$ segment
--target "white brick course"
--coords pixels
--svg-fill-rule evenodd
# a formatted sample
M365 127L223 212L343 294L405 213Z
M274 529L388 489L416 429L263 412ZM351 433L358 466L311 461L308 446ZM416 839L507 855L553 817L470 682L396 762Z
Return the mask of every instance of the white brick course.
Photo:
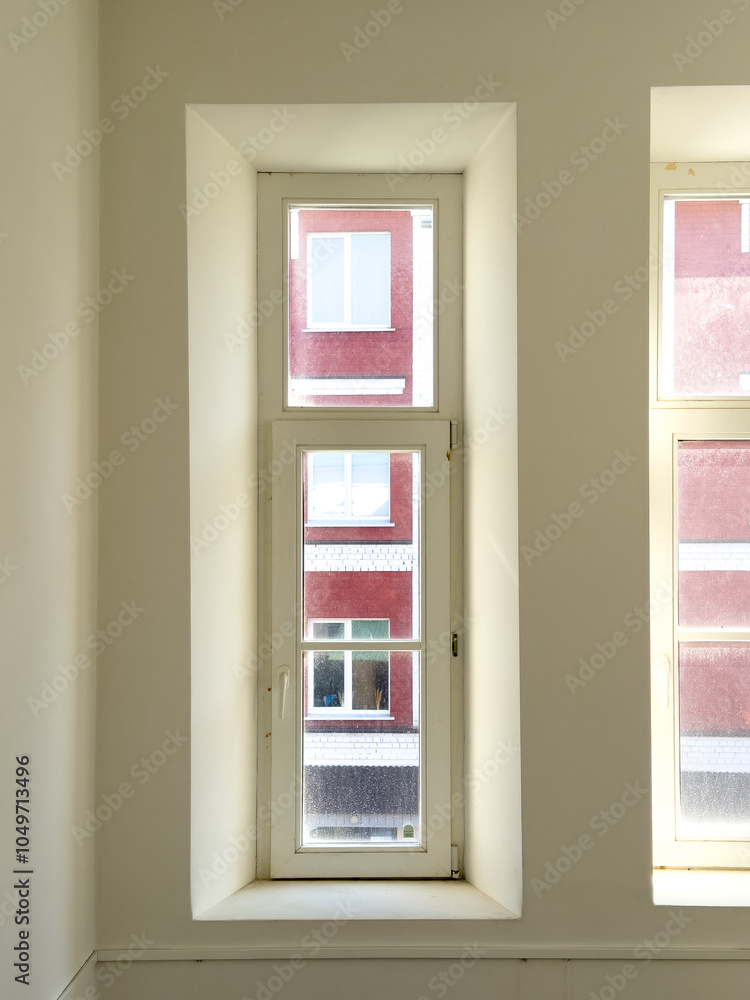
M750 542L680 542L679 547L679 571L750 571Z
M362 571L389 571L412 572L416 557L416 546L411 543L338 545L325 543L326 544L305 544L304 549L304 572L327 571L351 572Z
M306 766L419 766L419 733L368 734L360 733L320 733L306 733L304 737L304 762Z
M682 771L696 771L750 773L750 737L708 737L682 736L680 740L681 766Z

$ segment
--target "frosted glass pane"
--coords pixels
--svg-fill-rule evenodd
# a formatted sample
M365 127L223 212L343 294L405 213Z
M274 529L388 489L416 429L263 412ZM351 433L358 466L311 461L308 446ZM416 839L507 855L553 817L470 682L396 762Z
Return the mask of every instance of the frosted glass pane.
M313 238L311 240L310 285L310 317L312 323L343 323L345 319L345 244L343 238Z
M302 809L303 845L311 846L329 843L374 844L418 844L420 839L420 800L419 653L400 651L319 651L303 653L306 699L303 729L303 780ZM327 708L310 703L310 691L327 701ZM319 670L324 680L318 681Z
M663 254L662 343L662 390L665 395L747 395L750 391L750 288L750 254L743 236L743 214L748 215L739 199L668 199L665 203Z
M681 441L678 448L679 625L691 628L750 627L750 441L739 440Z
M390 326L390 233L378 233L376 234L351 234L351 317L353 325L363 325Z
M693 834L720 837L750 831L750 642L681 642L679 652L680 785L682 822L690 826Z

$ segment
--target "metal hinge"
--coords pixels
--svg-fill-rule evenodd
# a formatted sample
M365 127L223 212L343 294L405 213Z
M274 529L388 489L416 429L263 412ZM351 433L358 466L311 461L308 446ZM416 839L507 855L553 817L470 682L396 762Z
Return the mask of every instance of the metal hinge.
M458 656L458 633L454 632L451 637L451 649L453 658Z

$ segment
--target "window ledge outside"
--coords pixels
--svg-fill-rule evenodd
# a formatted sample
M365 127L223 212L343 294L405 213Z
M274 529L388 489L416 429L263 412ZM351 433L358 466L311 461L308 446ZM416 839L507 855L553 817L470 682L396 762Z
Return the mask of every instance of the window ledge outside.
M195 917L196 920L236 921L243 920L329 920L339 907L348 909L349 916L356 920L493 920L518 919L514 914L469 883L461 880L390 881L384 880L310 880L260 881L252 883Z
M654 904L658 906L750 906L750 870L668 869L655 869L653 873L653 884Z

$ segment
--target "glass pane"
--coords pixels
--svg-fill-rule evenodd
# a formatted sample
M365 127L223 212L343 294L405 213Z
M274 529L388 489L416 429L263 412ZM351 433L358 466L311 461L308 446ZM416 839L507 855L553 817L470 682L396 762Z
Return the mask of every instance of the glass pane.
M313 707L331 709L343 707L345 702L345 658L343 652L316 652L312 654L313 662Z
M390 326L390 296L391 290L390 267L390 232L370 234L351 234L351 325L359 326L363 325Z
M342 324L345 320L345 240L341 237L327 237L321 238L311 237L310 244L308 277L309 289L309 320L311 324L334 323Z
M431 207L382 208L378 206L347 205L328 207L296 205L289 209L288 405L293 406L359 407L364 406L433 406L434 397L433 217Z
M750 834L750 642L681 642L679 649L680 776L682 833L687 836L726 837Z
M318 452L310 463L312 486L310 491L312 519L339 517L346 514L346 457L344 452Z
M352 656L352 710L387 711L389 694L389 659L387 651L353 651Z
M389 517L390 483L390 461L388 453L351 453L351 475L352 517Z
M352 629L374 628L374 621L385 621L389 630L382 636L403 639L419 638L420 624L420 452L353 452L344 453L351 474L347 475L344 502L326 511L326 517L319 520L308 517L304 501L302 534L304 553L303 597L306 638L316 638L312 623L324 620L359 622ZM332 454L315 451L305 455L305 483L310 479L310 470L317 470L322 457ZM307 486L303 500L316 490ZM350 629L347 636L357 638Z
M664 205L662 329L662 393L667 396L746 395L750 392L750 339L747 335L750 317L750 204L737 199L666 199Z
M329 843L418 844L420 839L420 691L419 654L412 651L355 651L331 653L310 652L304 653L305 691L311 690L309 670L318 671L318 658L345 657L344 699L352 698L348 704L321 709L306 702L303 729L303 842L307 846Z
M711 441L681 441L678 448L679 615L679 626L693 628L750 627L750 441L739 440Z

